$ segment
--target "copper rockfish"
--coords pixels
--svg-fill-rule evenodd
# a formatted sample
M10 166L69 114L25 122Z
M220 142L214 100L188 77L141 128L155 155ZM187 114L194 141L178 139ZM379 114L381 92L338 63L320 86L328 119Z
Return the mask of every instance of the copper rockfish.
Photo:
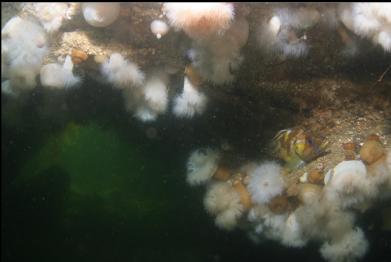
M276 135L273 140L274 154L279 158L285 161L287 165L287 167L293 169L298 168L311 161L315 159L321 155L325 153L325 149L327 145L327 142L324 142L319 145L308 132L301 128L294 128L292 129L286 129L279 131Z

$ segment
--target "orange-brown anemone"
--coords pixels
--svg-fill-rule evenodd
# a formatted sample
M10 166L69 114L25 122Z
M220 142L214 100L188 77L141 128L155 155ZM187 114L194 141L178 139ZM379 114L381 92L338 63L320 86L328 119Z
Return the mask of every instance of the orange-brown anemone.
M222 167L218 167L218 168L215 173L214 172L213 178L220 181L224 181L228 180L231 176L231 172L228 168Z
M377 135L369 135L365 143L363 145L360 150L360 156L361 160L365 162L368 166L372 164L381 158L385 155L385 149Z
M347 142L342 145L343 151L344 149L345 160L355 160L356 158L356 144L352 142Z
M196 87L198 87L203 83L203 79L202 78L195 68L191 65L187 65L185 69L185 74L188 78L191 83Z
M85 52L81 50L76 49L72 49L71 53L72 61L75 64L79 64L87 60L88 56L89 55Z
M279 214L281 214L287 211L289 206L288 197L285 195L275 196L269 203L268 206L270 210L274 213Z
M317 169L309 171L308 180L309 183L323 185L324 183L324 175L322 171Z
M240 180L235 180L232 185L235 190L239 193L240 197L240 201L246 210L248 210L252 205L251 197L249 193L246 188Z

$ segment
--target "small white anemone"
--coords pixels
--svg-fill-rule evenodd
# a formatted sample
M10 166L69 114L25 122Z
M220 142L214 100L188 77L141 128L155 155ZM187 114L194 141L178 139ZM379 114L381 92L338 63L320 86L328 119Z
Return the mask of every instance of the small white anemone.
M186 179L189 185L199 185L205 183L210 180L216 171L218 167L218 162L220 155L218 151L208 148L204 149L200 149L193 152L190 156L187 163L187 177Z
M321 230L325 231L328 239L339 239L344 235L354 229L355 215L352 211L345 211L330 203L327 208L324 209L324 223L320 225ZM323 204L323 202L320 206Z
M240 49L248 42L249 29L249 25L246 19L240 18L234 21L227 31L226 31L221 35L214 35L203 41L193 41L192 58L192 64L203 79L208 80L216 84L222 84L232 82L234 79L235 73L239 68L243 60L243 56L240 53Z
M319 203L310 203L312 204L307 204L299 206L294 212L296 219L300 226L304 237L311 239L322 239L328 235L322 227L323 226L320 222L325 220L326 214L326 210L323 205L319 205Z
M315 9L314 8L302 7L303 8L294 9L290 9L286 8L278 9L275 12L280 19L282 24L286 26L292 27L298 29L307 29L312 27L318 23L320 19L320 13Z
M249 211L253 214L249 214L249 218L254 223L254 232L259 235L272 240L281 241L283 237L286 221L288 216L285 214L275 214L268 208L266 206L258 205L258 207Z
M390 52L391 50L391 35L390 31L391 25L391 3L351 3L349 4L341 4L339 10L339 18L346 27L357 35L371 40L376 44L382 46L385 51Z
M101 69L103 75L107 78L108 82L112 83L115 87L120 89L129 88L133 86L139 86L143 84L144 80L144 74L135 63L130 62L123 58L123 56L118 53L113 53L108 61L104 62Z
M216 182L211 185L208 189L204 199L204 205L208 213L216 216L215 222L218 227L226 230L230 230L234 228L237 224L239 219L243 213L244 208L240 201L240 195L235 191L231 185L225 182Z
M304 233L303 235L302 227L299 223L295 214L296 213L291 213L293 214L290 214L285 222L281 241L283 245L290 247L301 247L305 246L308 240L308 239L304 238Z
M188 36L195 40L202 39L211 36L209 35L220 33L224 31L228 28L234 17L234 7L232 3L164 3L164 10L171 25L178 29L182 29Z
M281 27L281 21L279 17L275 15L269 20L267 29L271 34L274 37L276 37Z
M237 224L239 219L243 213L244 208L240 202L239 203L235 200L236 201L230 204L230 208L222 212L216 216L215 222L218 227L227 230L232 230Z
M281 173L282 171L281 167L275 162L270 161L260 164L255 170L250 173L250 177L248 187L248 189L254 202L261 204L269 202L272 198L282 193L285 186Z
M57 31L61 26L63 22L63 20L66 16L68 11L68 4L66 3L34 3L33 5L34 9L34 13L35 17L39 20L45 30L49 33L51 33Z
M121 82L110 80L117 86L122 87L126 110L133 113L135 117L144 122L148 122L156 120L158 116L166 111L168 103L168 90L167 85L169 80L167 74L163 71L157 71L151 74L147 79L144 85L140 86L144 78L144 74L135 69L135 65L132 65L124 60L121 57L113 58L118 59L119 63L114 61L114 65L126 64L124 68L129 70L126 72L124 71L119 74L125 74L126 81ZM110 65L103 69L109 71L110 69ZM137 83L131 79L135 75ZM138 86L135 88L126 88L126 87ZM122 71L120 67L118 70ZM117 70L115 67L114 70Z
M277 240L277 241L281 239L283 235L285 226L285 222L287 218L287 214L278 214L270 213L264 217L264 224L263 222L264 229L264 233L266 237L273 240Z
M135 112L134 115L136 118L144 122L148 122L155 121L157 118L157 114L152 110L144 105L141 105L137 107Z
M203 113L206 107L207 97L193 86L186 76L184 79L184 86L182 94L176 97L174 101L173 113L178 117L192 118L194 115Z
M153 34L159 39L163 36L166 35L169 30L169 27L164 21L160 20L153 20L150 25L150 28Z
M364 36L368 36L374 34L372 33L381 29L383 23L377 13L373 12L377 8L376 4L368 3L355 3L351 5L353 9L352 16L353 14L354 32L357 34Z
M328 261L334 262L341 261L355 261L362 258L366 253L368 249L369 244L363 232L360 228L358 228L346 234L340 239L332 242L327 242L323 244L320 250L321 255Z
M6 23L2 30L1 50L2 56L2 78L7 78L10 80L9 85L15 94L23 90L32 90L36 85L35 79L39 72L44 58L48 52L46 36L44 31L40 25L31 21L15 16Z
M258 30L257 36L257 40L260 47L265 53L272 51L276 47L274 46L277 41L277 36L281 28L281 19L276 15L275 15L268 21L263 22L260 26Z
M42 86L52 89L59 89L68 88L72 87L76 85L80 82L80 77L74 75L72 71L73 71L73 64L70 56L68 55L65 60L64 64L62 65L55 63L48 64L43 66L40 71L40 79Z
M82 3L82 9L84 18L87 23L95 27L105 27L115 22L119 15L120 11L120 3L96 3L90 2L92 3Z
M165 112L167 108L168 102L168 90L167 85L169 80L167 75L162 72L158 73L155 73L148 77L145 84L142 88L142 92L143 92L146 103L151 110L157 114L161 114Z
M382 46L385 51L390 52L391 52L391 28L387 31L382 31L378 34L376 35L375 42L377 42Z
M281 54L285 57L297 58L306 56L307 55L309 51L309 47L305 42L301 41L298 42L294 44L293 44L285 42L280 42Z
M260 27L257 37L258 42L261 49L265 53L270 53L274 55L280 55L287 58L297 58L305 56L308 54L309 48L308 44L306 43L306 39L305 35L302 37L297 37L293 27L301 28L307 26L313 26L310 22L303 18L304 22L299 19L294 23L299 23L295 26L288 24L291 23L290 19L295 16L290 17L285 17L284 13L289 11L280 11L280 14L274 16L268 21L263 23Z
M375 195L377 191L372 182L371 184L367 175L367 169L363 162L358 160L353 160L351 161L343 161L336 166L333 170L333 174L331 179L329 183L327 184L325 193L328 199L334 201L334 204L341 206L344 208L349 207L356 207Z

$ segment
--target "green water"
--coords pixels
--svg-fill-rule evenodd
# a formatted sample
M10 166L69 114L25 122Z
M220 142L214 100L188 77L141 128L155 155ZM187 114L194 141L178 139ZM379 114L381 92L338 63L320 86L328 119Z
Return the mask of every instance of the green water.
M230 232L221 231L214 224L214 219L207 214L202 203L204 188L190 188L185 182L185 164L189 154L194 148L205 145L217 145L226 140L238 145L250 156L259 155L259 143L268 139L268 134L252 132L259 127L247 125L248 129L234 128L246 124L246 112L236 111L223 104L213 108L201 118L180 121L166 117L152 124L144 124L136 121L123 109L120 95L107 87L92 85L63 94L48 93L37 90L19 102L2 96L2 260L7 261L217 261L258 261L263 260L286 261L293 258L303 261L320 260L316 244L300 249L288 249L270 241L257 245L253 244L240 229ZM375 260L385 248L383 238L377 234L371 243ZM223 120L233 116L234 121ZM266 115L264 123L270 123ZM222 121L210 121L217 118ZM65 109L58 109L65 105Z
M189 188L185 181L185 165L189 152L198 145L213 143L216 138L207 132L199 132L208 120L196 120L192 126L187 120L182 124L172 125L170 118L150 125L137 123L119 106L121 97L114 92L110 93L111 100L102 100L109 89L102 87L86 88L58 95L36 92L17 106L11 106L16 101L4 99L2 130L2 163L2 218L3 222L2 235L2 257L8 261L222 261L239 259L264 249L253 245L241 231L225 232L214 227L213 219L206 214L202 204L203 188ZM52 109L51 104L65 103L69 105L68 109L61 113L62 118L58 118L58 112ZM70 103L64 98L85 97ZM99 89L103 96L92 95ZM83 101L90 101L95 107L89 105Z

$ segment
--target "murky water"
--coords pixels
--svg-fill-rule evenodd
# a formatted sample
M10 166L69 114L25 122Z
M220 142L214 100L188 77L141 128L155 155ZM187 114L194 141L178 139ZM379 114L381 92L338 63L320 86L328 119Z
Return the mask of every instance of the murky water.
M371 175L374 168L364 161L360 148L371 134L375 134L380 144L385 177L391 143L391 85L389 68L391 59L386 40L391 21L382 20L386 29L380 29L373 38L362 36L339 19L339 26L329 24L327 19L349 9L350 5L293 4L240 4L221 6L220 15L231 8L235 10L234 22L218 34L184 25L180 29L162 33L157 40L149 27L152 20L160 18L173 28L172 16L179 15L170 9L164 15L161 4L122 4L117 20L104 27L94 25L83 13L84 7L72 11L73 5L59 5L53 15L65 8L71 18L63 17L63 24L52 33L34 4L21 7L10 3L2 4L2 28L16 14L31 18L35 26L24 21L36 35L28 38L15 27L2 36L2 147L2 260L7 261L234 261L311 261L334 260L320 253L320 247L334 241L340 243L333 225L333 209L328 206L314 215L320 221L313 223L332 235L312 234L308 228L303 229L302 239L285 240L290 231L283 231L276 221L285 220L300 207L308 205L292 188L303 174L318 170L322 177L319 187L326 192L323 176L346 158L343 146L349 142L356 144L352 158L363 162ZM388 183L382 181L375 198L358 206L340 207L342 216L354 215L354 221L347 225L363 230L369 250L362 254L347 244L343 249L352 249L350 256L333 251L337 260L390 261L391 240L387 212L390 206ZM267 202L268 211L251 221L251 212L265 203L257 203L247 184L256 167L266 161L273 161L280 166L289 182L277 195L288 198L289 204L275 209ZM29 79L21 68L32 64L13 64L21 54L31 55L36 47L29 49L20 42L27 39L47 50L39 66L61 61L61 68L67 68L66 55L72 54L71 70L65 72L66 78L43 79L43 71L34 72L35 80ZM236 195L227 206L239 202L239 214L225 224L217 219L223 212L210 210L206 203L207 193L217 183L225 184ZM200 170L210 164L211 174L197 186L189 182L191 154L202 147L218 151L218 164L199 161ZM116 79L112 54L119 52L120 70L132 71L130 80ZM295 136L280 136L283 142L277 150L273 146L273 137L282 129L295 130ZM267 42L266 25L280 25L275 43ZM240 184L252 202L246 208L236 184ZM220 166L230 174L220 181L214 173ZM22 45L15 54L7 47ZM77 83L70 88L69 73ZM305 239L306 245L293 247ZM315 152L324 141L325 148ZM40 33L48 39L41 42ZM307 145L301 140L304 133ZM21 72L21 79L13 75Z

